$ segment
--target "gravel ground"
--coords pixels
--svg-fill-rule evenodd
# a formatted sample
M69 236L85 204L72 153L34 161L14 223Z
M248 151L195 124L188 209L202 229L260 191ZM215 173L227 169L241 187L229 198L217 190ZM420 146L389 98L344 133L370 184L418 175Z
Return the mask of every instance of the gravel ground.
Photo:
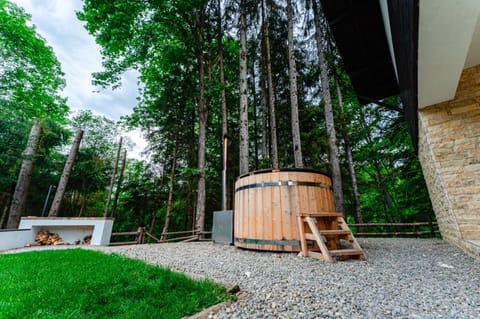
M215 245L209 242L144 245L101 248L107 252L114 252L155 264L163 265L196 277L206 277L229 286L236 284L249 295L229 307L223 307L217 314L210 314L210 318L480 318L480 261L467 255L457 248L441 240L435 239L377 239L358 239L366 253L367 261L343 261L331 264L322 262L316 259L299 257L295 254L249 251L223 245Z
M441 240L435 239L376 239L358 239L366 254L367 261L343 261L331 264L311 258L303 258L291 253L277 253L250 251L223 245L215 245L209 242L163 244L93 248L141 259L152 264L163 265L195 277L206 277L229 286L237 284L248 296L208 317L211 318L423 318L480 318L480 261L467 255L457 248Z

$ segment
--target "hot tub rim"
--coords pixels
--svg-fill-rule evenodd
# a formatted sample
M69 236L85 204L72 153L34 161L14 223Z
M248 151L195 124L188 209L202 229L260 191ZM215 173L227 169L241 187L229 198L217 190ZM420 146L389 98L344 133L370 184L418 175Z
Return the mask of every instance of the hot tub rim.
M246 177L253 175L257 175L266 173L285 172L302 172L319 174L324 175L330 178L332 178L331 174L319 169L309 168L276 168L278 169L270 168L266 168L268 169L263 169L251 171L238 176L236 180L238 181L239 180Z

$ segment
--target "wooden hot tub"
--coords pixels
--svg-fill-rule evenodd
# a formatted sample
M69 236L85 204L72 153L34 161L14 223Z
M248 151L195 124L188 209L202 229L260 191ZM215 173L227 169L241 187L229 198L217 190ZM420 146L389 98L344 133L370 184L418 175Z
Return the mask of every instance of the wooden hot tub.
M300 251L300 246L297 225L297 213L305 212L335 211L333 195L330 177L314 170L304 169L284 169L280 170L266 170L256 171L240 176L235 184L234 235L234 246L258 250L283 251Z

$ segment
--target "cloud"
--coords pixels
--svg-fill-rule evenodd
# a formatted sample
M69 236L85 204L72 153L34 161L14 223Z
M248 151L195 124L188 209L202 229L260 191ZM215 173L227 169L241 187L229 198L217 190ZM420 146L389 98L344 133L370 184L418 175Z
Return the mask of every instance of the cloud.
M32 15L32 21L37 31L53 49L62 66L66 81L66 87L62 95L68 98L68 104L73 110L90 109L109 118L117 120L122 116L130 114L136 103L136 97L138 93L137 82L138 74L133 71L129 72L122 77L122 87L115 90L107 89L100 89L92 85L92 73L102 71L100 48L95 42L93 37L84 29L83 23L76 18L75 12L82 9L82 0L44 0L40 1L22 0L13 0L16 4L24 8L26 12Z
M62 66L62 70L65 74L66 86L61 95L68 98L68 104L73 111L87 109L91 110L96 114L105 116L116 121L122 116L132 114L133 107L137 104L138 86L137 88L138 75L137 71L130 71L122 76L122 86L115 90L98 88L92 85L92 73L102 71L100 48L95 42L94 38L84 29L83 23L77 19L75 12L82 10L82 0L44 0L40 1L24 0L11 0L32 16L32 22L35 26L38 34L42 36L53 49ZM128 157L140 158L140 152L147 146L139 131L134 131L128 134L136 145Z
M128 157L137 159L138 160L149 158L141 154L146 149L148 145L143 136L140 130L136 129L128 132L124 134L125 137L133 143L132 147L128 152Z

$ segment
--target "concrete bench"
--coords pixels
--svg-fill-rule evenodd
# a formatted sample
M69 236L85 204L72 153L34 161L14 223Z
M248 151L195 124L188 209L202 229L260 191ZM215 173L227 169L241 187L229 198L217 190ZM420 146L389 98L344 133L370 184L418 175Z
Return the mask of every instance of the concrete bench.
M52 233L57 233L65 242L73 243L80 240L81 241L87 236L92 235L90 245L109 245L114 219L112 218L104 218L88 217L84 218L72 217L22 217L20 222L19 229L31 229L33 234L33 240L38 231L42 230L46 230Z
M91 236L91 240L90 245L100 245L105 246L109 245L114 218L102 218L88 217L84 218L66 217L22 217L20 222L19 229L4 230L0 230L0 251L19 248L23 247L27 244L34 243L36 234L41 230L49 231L51 233L57 233L64 241L72 244L78 241L82 242L86 236Z

